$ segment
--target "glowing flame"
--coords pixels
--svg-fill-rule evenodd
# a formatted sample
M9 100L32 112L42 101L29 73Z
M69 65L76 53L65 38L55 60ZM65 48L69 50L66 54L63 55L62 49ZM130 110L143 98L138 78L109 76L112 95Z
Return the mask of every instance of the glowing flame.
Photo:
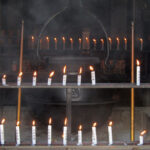
M64 121L64 126L67 126L67 121L68 121L66 117Z
M81 68L80 66L79 72L80 76L82 74L83 70L82 66Z
M57 38L55 36L54 41L57 42Z
M79 125L79 129L81 132L82 128L82 125Z
M108 39L111 44L112 42L112 40L109 36Z
M109 123L109 126L112 126L113 124L113 122L111 120Z
M97 40L96 42L96 39L93 39L93 41L96 45Z
M62 40L65 41L65 37L62 37Z
M104 39L100 38L102 39L100 39L101 43L104 43Z
M141 38L139 38L140 42L143 43L143 39Z
M62 134L62 138L64 138L64 134Z
M37 75L37 71L34 71L33 76L36 77Z
M3 76L3 79L7 79L5 78L7 77L5 73Z
M136 62L137 66L140 66L140 62L137 58Z
M96 127L97 125L97 123L95 121L93 124L93 127Z
M73 41L73 39L71 37L70 40L71 44Z
M19 126L20 125L20 121L17 121L16 126Z
M80 37L79 40L80 44L82 40Z
M142 136L147 133L147 132L148 131L144 130L139 134Z
M94 67L93 66L89 66L90 71L94 71Z
M49 121L49 125L53 124L52 123L52 118L50 116Z
M35 120L32 121L32 126L35 126Z
M124 41L127 42L127 38L125 37L124 36Z
M119 37L116 37L117 42L121 42L120 41Z
M31 38L33 41L35 39L33 35Z
M1 124L4 124L6 120L4 117L1 121Z
M63 69L63 73L66 74L67 66L65 65Z
M56 71L52 71L49 75L50 79L51 78L54 76L55 72Z
M49 41L49 37L47 35L46 40Z
M23 73L24 72L20 72L19 75L19 77L22 77Z
M86 37L86 41L90 40L88 39L90 38Z

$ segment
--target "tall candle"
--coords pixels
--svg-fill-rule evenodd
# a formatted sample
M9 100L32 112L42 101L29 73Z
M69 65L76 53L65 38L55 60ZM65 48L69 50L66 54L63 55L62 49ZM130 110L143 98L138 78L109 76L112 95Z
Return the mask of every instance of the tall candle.
M17 86L20 86L21 85L22 77L23 73L21 72L20 72L17 78Z
M93 123L92 130L92 143L93 147L95 145L97 145L97 136L96 129L97 123L95 123L97 122Z
M90 49L90 44L89 39L90 38L86 37L86 48L89 49Z
M48 36L46 38L46 49L49 49L50 40Z
M136 68L136 85L139 86L140 86L140 69L141 71L140 66L140 61L138 60L136 60L137 67Z
M36 145L36 130L35 121L33 121L32 124L32 145Z
M80 67L78 76L77 81L77 85L80 86L81 85L82 75L81 77L83 69L84 68Z
M21 144L20 135L20 123L21 122L17 121L16 128L16 145L20 145Z
M52 143L52 118L49 119L48 132L48 145L51 145Z
M95 51L96 49L97 42L96 39L93 39L94 49Z
M48 81L47 85L51 85L52 83L52 77L54 76L55 72L53 70L49 75Z
M78 141L77 145L82 145L82 125L79 126L78 135Z
M5 118L3 119L2 120L0 126L0 139L1 145L4 145L5 143L4 128Z
M94 68L95 67L91 66L89 68L91 72L91 77L92 85L96 85L96 78Z
M56 37L54 38L55 46L55 50L57 50L57 47L58 41Z
M124 37L124 49L127 50L127 39L128 38Z
M67 78L67 73L66 75L67 70L67 66L65 65L63 69L63 84L62 82L63 86L66 86Z
M37 80L37 73L38 72L34 71L33 76L32 86L36 86Z
M109 145L112 145L113 143L112 128L113 123L114 122L110 121L108 127L108 135L109 141Z
M101 38L100 40L101 42L101 50L104 50L104 39Z
M139 39L140 43L140 49L142 52L143 48L143 39L141 38Z
M121 49L120 48L120 41L119 37L116 38L117 44L117 50Z
M145 135L147 131L145 130L144 130L140 133L139 140L139 144L137 145L143 145L144 143L144 135Z
M4 74L2 78L2 85L5 86L6 84L6 77L8 77Z
M71 50L73 50L73 40L74 39L70 38Z
M66 41L65 37L62 37L63 45L63 50L65 50L65 45Z
M65 118L63 130L63 145L66 146L67 144L67 118Z
M112 50L112 40L109 36L108 40L109 42L109 50Z
M33 35L31 38L31 49L34 49L35 43L35 37Z
M80 37L79 40L79 50L81 50L81 49L82 45L81 47L82 43L82 39Z

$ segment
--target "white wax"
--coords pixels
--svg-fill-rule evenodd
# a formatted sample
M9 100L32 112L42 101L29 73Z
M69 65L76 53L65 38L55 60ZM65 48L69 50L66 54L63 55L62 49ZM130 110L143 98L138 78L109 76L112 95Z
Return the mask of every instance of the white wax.
M80 129L78 132L78 141L77 145L82 145L82 131Z
M95 71L91 71L91 77L92 85L96 85L96 82Z
M36 126L32 126L32 145L36 145Z
M136 71L136 85L139 86L140 86L140 66L137 66L136 69L137 73Z
M22 81L21 77L17 77L17 86L20 86L21 84L21 79Z
M92 127L92 143L93 147L95 145L97 145L97 138L96 127Z
M63 86L66 86L67 79L67 75L65 73L63 76Z
M6 78L2 78L2 85L5 86L6 84Z
M37 80L36 82L37 78L35 77L33 77L33 80L32 85L35 86L36 86L36 84Z
M113 143L112 128L112 126L108 126L108 133L109 141L109 145L112 145Z
M20 127L18 126L16 126L16 145L20 145L21 142L20 137Z
M63 129L63 144L64 146L67 145L67 126L64 126Z
M52 83L52 78L48 78L48 82L47 85L51 85Z
M4 145L5 143L4 130L4 125L2 123L0 126L0 137L1 145Z
M48 145L51 145L52 141L52 126L50 125L48 125Z
M81 84L81 75L78 75L77 81L77 85L80 86Z
M139 137L139 144L137 145L143 145L144 143L144 138L141 134Z

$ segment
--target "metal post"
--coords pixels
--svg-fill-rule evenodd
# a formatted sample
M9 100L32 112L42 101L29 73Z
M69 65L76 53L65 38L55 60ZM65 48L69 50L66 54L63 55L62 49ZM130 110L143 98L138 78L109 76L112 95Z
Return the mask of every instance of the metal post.
M66 91L66 114L68 121L68 140L70 140L71 136L71 126L72 112L72 105L71 107L72 103L72 89L71 88L67 88Z
M20 61L19 68L19 72L22 72L22 68L23 56L23 43L24 29L24 21L22 21L21 37L20 50ZM18 91L18 103L17 116L17 121L20 121L20 117L21 103L21 88L19 88Z
M131 141L134 141L134 133L135 135L134 130L135 130L134 123L134 104L135 106L134 101L134 88L131 88L131 130L130 135L131 133L130 137L131 135L130 139L131 137ZM131 57L131 82L133 85L135 81L134 78L134 58L135 60L134 55L134 22L132 22L132 42Z

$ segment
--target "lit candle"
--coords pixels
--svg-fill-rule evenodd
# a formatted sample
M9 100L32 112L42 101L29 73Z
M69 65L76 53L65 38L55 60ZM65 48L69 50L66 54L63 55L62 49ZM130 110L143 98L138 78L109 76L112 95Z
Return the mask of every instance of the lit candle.
M71 50L73 50L73 40L74 39L70 38Z
M48 132L48 145L51 145L52 141L52 118L49 119Z
M82 125L79 126L78 135L78 141L77 145L82 145Z
M37 73L38 72L34 71L33 76L32 86L36 86L37 80Z
M0 125L0 139L1 145L4 145L5 143L4 128L5 118L3 118Z
M92 130L92 143L93 147L95 145L97 145L97 136L96 129L97 123L95 123L97 122L93 123Z
M141 71L140 66L140 61L138 60L136 60L137 67L136 68L136 85L139 86L140 86L140 69Z
M40 51L43 47L42 46L42 39L40 39Z
M62 37L63 45L63 50L65 50L65 43L66 41L65 37Z
M80 86L81 84L82 76L81 76L83 69L84 68L80 67L78 76L77 81L77 85Z
M116 37L117 45L117 50L121 49L120 48L120 41L119 37Z
M46 38L46 49L49 49L49 46L50 40L48 36Z
M90 44L89 39L90 38L86 37L86 48L89 49L90 49Z
M140 49L142 52L143 48L143 39L141 38L139 39L140 43Z
M63 69L63 86L66 86L67 78L67 73L66 75L67 70L67 66L65 65Z
M104 50L104 39L101 38L100 40L101 42L101 50Z
M2 85L5 86L6 84L6 77L8 77L4 74L2 78Z
M67 145L67 118L65 118L63 130L63 144L64 146Z
M16 145L20 145L21 144L20 135L20 123L21 122L17 121L16 128Z
M53 70L49 75L48 81L47 85L51 85L52 83L52 77L54 76L55 72Z
M57 50L57 45L58 41L56 37L54 38L55 46L55 50Z
M109 141L109 145L112 145L113 143L112 128L113 123L114 122L110 121L108 127L108 133Z
M112 40L109 36L108 40L109 42L109 50L113 49L112 48Z
M91 77L92 85L96 85L96 80L94 68L95 67L91 66L89 68L91 72Z
M79 40L79 50L81 50L81 49L82 45L81 47L82 43L82 39L80 37Z
M32 42L31 43L31 49L34 49L35 41L35 39L33 35L31 38Z
M97 42L96 39L93 39L94 49L96 49Z
M36 145L36 130L35 121L33 121L32 124L32 145Z
M20 86L21 85L22 77L23 73L21 72L20 72L17 78L17 86Z
M124 37L124 49L127 50L127 39L128 38Z
M143 145L144 143L144 135L145 135L147 131L145 130L144 130L140 133L139 140L139 144L137 145Z

